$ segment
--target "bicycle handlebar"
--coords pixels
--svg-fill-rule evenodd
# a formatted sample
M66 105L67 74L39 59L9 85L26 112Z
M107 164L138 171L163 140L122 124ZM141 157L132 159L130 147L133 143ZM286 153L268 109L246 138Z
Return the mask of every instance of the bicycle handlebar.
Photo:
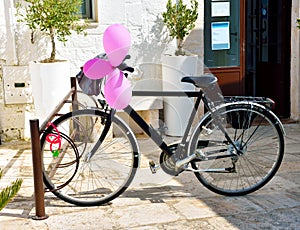
M126 59L130 59L131 57L130 55L126 55L122 63L118 66L116 67L119 69L123 71L126 71L131 73L134 72L134 68L127 65L125 62Z

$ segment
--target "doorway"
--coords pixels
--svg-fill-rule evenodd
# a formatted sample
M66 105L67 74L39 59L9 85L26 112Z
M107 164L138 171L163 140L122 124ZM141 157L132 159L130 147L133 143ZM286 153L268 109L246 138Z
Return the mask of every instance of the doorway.
M278 116L286 118L290 117L290 61L291 55L290 51L291 45L291 4L292 0L248 0L246 4L246 60L245 93L248 95L270 97L275 101L275 112Z
M218 77L221 88L224 95L241 95L269 97L275 101L275 113L282 118L288 118L290 115L290 64L291 54L290 50L291 46L291 10L292 0L207 0L205 4L204 43L204 63L207 69Z
M245 87L244 78L245 74L244 63L245 52L244 48L245 38L245 0L209 0L204 2L205 13L204 34L204 63L207 70L217 76L219 84L221 87L223 94L227 96L232 95L245 95Z

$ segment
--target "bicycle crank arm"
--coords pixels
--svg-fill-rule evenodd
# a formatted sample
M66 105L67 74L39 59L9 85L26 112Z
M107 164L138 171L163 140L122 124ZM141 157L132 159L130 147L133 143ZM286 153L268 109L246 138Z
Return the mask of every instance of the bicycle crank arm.
M197 154L193 154L183 159L176 162L175 167L178 169L182 168L183 166L196 158L197 158Z
M176 161L175 167L177 168L175 169L180 169L186 164L197 158L199 158L203 160L206 156L201 150L197 150L195 153L181 160Z

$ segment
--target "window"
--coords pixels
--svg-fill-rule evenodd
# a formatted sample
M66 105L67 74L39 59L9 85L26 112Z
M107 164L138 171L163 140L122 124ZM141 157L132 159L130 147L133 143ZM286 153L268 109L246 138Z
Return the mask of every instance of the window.
M83 19L85 19L94 20L93 9L93 0L83 0L82 5L80 10L80 14L81 14Z
M204 55L205 65L210 68L236 66L240 66L240 0L210 0L205 2L205 9L204 48Z

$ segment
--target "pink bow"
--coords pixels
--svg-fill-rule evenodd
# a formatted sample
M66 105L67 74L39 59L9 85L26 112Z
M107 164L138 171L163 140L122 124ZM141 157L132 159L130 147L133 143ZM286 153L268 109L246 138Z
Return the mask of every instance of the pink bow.
M104 95L107 102L112 108L117 109L123 109L128 106L131 100L132 95L132 91L129 82L122 72L116 67L120 65L128 53L130 46L131 40L129 31L123 26L119 24L113 24L106 29L103 36L103 43L104 49L108 57L108 60L105 60L97 58L91 59L84 64L83 69L84 73L88 78L96 80L105 77L107 74L107 79L106 83L104 87Z

